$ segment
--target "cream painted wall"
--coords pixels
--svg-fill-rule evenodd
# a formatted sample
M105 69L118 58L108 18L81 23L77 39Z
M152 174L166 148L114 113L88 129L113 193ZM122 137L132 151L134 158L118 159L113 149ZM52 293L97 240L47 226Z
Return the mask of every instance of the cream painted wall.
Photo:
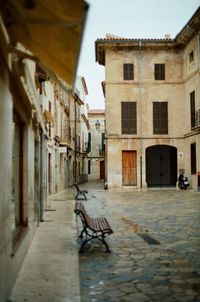
M105 114L96 114L94 113L90 114L89 112L88 116L90 125L91 141L91 151L88 156L88 160L90 160L90 174L88 174L88 179L91 180L99 180L100 178L100 161L104 160L104 155L99 153L100 148L102 141L102 135L105 131ZM100 123L100 128L101 129L97 130L95 124L98 119Z

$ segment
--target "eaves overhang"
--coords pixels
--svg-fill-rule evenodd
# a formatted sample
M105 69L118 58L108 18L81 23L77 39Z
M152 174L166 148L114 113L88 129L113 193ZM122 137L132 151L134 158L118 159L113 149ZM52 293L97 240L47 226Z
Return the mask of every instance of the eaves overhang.
M176 36L174 40L178 45L183 45L183 46L197 34L200 35L200 6L195 12L190 19L182 29Z
M153 49L173 49L177 47L173 40L171 39L112 39L99 39L95 41L95 45L96 61L101 65L105 65L105 50L108 49L113 49L117 50L130 49L134 50L143 49L148 49L146 48Z
M179 49L183 47L190 41L195 34L200 34L200 6L191 18L177 36L173 39L168 38L162 39L134 39L124 38L112 37L101 39L97 39L95 42L95 49L96 61L101 65L105 65L105 51L109 49L119 50L130 49L134 50L141 49L150 49L154 50L159 49L159 50L166 49L170 50L171 49Z

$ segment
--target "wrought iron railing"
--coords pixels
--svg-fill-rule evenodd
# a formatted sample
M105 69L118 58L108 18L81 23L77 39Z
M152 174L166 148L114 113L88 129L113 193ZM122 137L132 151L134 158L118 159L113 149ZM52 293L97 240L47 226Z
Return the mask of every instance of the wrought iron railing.
M196 111L195 114L195 127L196 127L200 126L200 109Z

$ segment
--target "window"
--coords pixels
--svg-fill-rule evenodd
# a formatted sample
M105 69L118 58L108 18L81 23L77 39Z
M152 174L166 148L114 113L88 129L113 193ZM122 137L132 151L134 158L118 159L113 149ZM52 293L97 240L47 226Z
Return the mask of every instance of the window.
M79 151L80 151L80 135L76 134L76 150Z
M51 137L51 123L49 123L49 127L48 131L49 133L48 132L50 139ZM48 104L49 110L50 115L51 113L51 103L49 100Z
M168 103L166 102L153 102L153 133L156 134L168 134Z
M89 131L88 136L88 152L91 152L91 134Z
M136 134L137 132L136 114L136 102L122 102L121 105L121 111L122 129L122 134Z
M68 133L69 141L71 142L72 135L71 134L71 127L69 125L68 129Z
M195 91L192 91L190 94L190 112L191 124L191 128L195 127Z
M23 127L19 120L15 115L13 123L13 153L12 160L13 158L12 173L12 229L13 231L21 225L23 224L23 198L22 194L23 182L23 175L22 171L23 167L22 159L23 133Z
M45 81L49 78L48 77L45 71L37 64L36 63L36 68L35 75L36 85L38 89L39 87L39 93L41 96L44 91L45 93L45 83L44 85Z
M23 184L24 177L24 173L23 169L24 165L23 161L24 155L23 153L24 149L24 125L22 121L18 115L14 114L13 119L13 135L12 158L12 184L11 207L11 226L13 237L12 245L13 251L13 256L20 243L24 233L28 224L28 220L24 213L24 201L23 190L24 182Z
M102 133L101 136L101 149L104 153L105 149L105 133Z
M92 161L88 160L88 174L91 174L91 162Z
M189 63L192 63L194 60L194 52L192 50L189 54Z
M126 80L134 80L134 65L132 64L123 64L123 79Z
M165 80L165 64L155 64L154 68L154 72L155 80Z
M191 146L191 174L196 174L196 143L192 143Z

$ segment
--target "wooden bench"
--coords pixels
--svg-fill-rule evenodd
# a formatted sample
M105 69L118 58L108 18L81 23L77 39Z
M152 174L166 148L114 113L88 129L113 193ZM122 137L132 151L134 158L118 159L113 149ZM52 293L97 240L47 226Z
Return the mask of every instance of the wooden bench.
M107 234L109 235L113 233L113 231L110 226L106 218L104 217L91 218L86 211L86 210L82 202L76 202L74 211L80 218L82 222L83 228L79 237L79 238L83 238L84 236L83 237L84 233L86 236L84 241L83 242L79 251L80 253L83 252L84 247L87 243L93 239L97 239L101 241L104 244L106 248L106 252L111 252L107 243L105 240L105 235Z
M75 197L76 200L79 199L79 196L83 196L86 201L87 199L86 194L89 192L86 190L81 190L78 185L77 183L74 183L75 188L76 186L77 193Z

